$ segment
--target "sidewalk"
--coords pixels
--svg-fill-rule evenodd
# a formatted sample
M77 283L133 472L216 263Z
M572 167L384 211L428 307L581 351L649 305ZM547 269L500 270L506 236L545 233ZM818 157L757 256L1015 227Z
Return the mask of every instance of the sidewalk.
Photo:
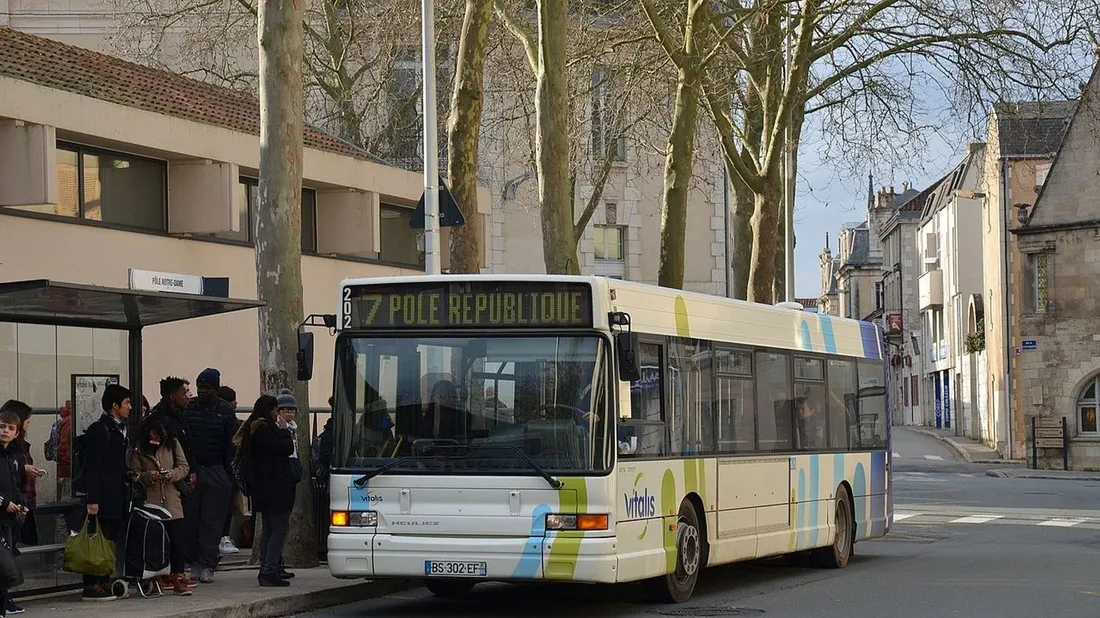
M1052 470L1012 469L999 469L995 470L989 470L985 473L990 477L1007 478L1040 479L1081 481L1100 481L1100 472L1088 471L1067 471L1058 469Z
M163 597L145 599L131 586L129 598L103 603L82 602L79 592L46 598L19 600L27 611L26 616L75 617L90 615L110 616L114 618L272 618L339 605L388 594L410 588L410 583L403 580L375 581L334 579L326 567L293 570L296 576L288 588L260 588L257 583L257 569L241 568L216 572L214 583L200 584L192 596L180 597L167 592Z
M1017 465L1026 463L1021 460L1003 459L998 451L968 438L954 435L953 431L926 427L912 426L905 426L906 429L941 440L958 452L963 459L970 463L1008 465Z

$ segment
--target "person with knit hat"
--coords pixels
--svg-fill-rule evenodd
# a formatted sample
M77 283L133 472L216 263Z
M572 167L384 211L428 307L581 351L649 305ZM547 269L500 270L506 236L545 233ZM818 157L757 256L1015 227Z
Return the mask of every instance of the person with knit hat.
M230 467L235 449L233 438L236 430L235 413L229 403L219 399L217 392L221 384L221 374L216 368L206 368L200 372L196 380L197 396L189 400L182 417L190 443L190 466L195 475L195 485L192 492L184 501L185 520L188 530L191 570L190 579L205 583L211 583L220 558L219 544L222 537L226 515L232 503L233 482Z
M294 486L303 479L303 467L299 455L299 448L296 419L298 412L297 402L291 390L285 388L280 390L277 399L279 421L284 425L291 435L293 446L293 450L290 456L290 481ZM294 574L286 571L281 556L279 562L279 576L285 580L293 578Z

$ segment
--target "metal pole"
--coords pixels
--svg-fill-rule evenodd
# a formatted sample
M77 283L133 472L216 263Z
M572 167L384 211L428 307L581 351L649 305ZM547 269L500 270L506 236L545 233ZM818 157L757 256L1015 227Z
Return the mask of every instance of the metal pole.
M434 24L434 0L422 0L422 86L424 166L425 210L425 259L426 275L437 275L441 273L439 226L439 204L438 167L436 87L436 58Z
M794 147L792 143L793 135L791 124L792 115L789 109L784 134L784 185L783 192L784 196L785 222L785 300L792 303L795 299L794 272L794 225L793 221L794 201L793 152ZM784 64L786 68L785 78L788 82L788 88L794 88L789 82L792 73L790 41L792 33L792 16L788 11L787 18L787 31L784 35Z

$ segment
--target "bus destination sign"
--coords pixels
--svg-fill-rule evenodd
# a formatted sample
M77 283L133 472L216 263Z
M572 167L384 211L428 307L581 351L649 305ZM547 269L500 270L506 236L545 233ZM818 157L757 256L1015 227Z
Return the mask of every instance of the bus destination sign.
M481 281L457 281L453 283L442 282L344 287L342 292L343 310L343 328L414 329L544 327L592 327L592 288L586 283L563 282Z

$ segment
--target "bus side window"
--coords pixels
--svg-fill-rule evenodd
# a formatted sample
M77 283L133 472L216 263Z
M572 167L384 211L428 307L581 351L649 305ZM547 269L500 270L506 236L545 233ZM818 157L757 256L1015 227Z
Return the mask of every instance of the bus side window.
M661 455L665 452L667 431L662 394L664 390L661 351L660 344L642 342L638 344L636 353L642 379L631 383L631 417L623 431L625 436L637 436L637 449L634 454L641 456Z

